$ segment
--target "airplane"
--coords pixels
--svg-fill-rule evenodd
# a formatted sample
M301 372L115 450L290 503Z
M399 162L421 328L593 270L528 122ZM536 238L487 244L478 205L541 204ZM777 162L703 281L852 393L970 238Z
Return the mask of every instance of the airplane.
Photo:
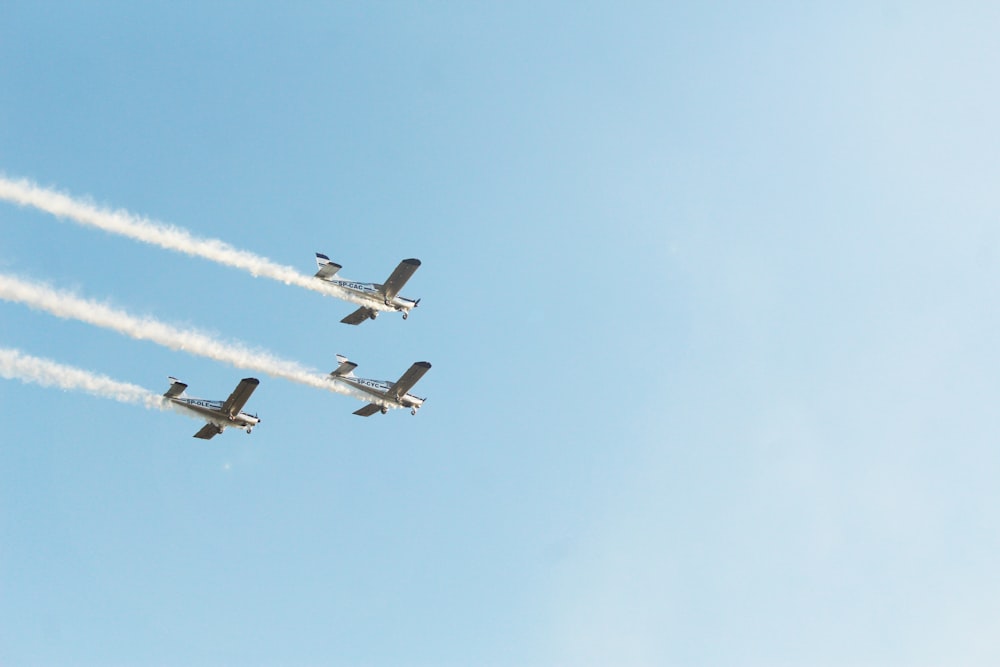
M355 282L334 277L342 267L331 261L325 254L315 253L318 270L315 277L337 286L348 292L353 297L362 299L366 304L341 320L342 323L358 325L368 319L375 319L380 311L392 312L401 311L404 320L408 318L409 311L419 305L420 298L414 301L397 295L421 263L418 259L406 259L401 262L389 277L384 284Z
M335 381L341 381L374 397L373 401L364 407L357 410L352 414L367 417L379 412L386 414L390 408L411 408L411 414L415 415L426 399L417 397L408 392L432 366L427 362L416 362L394 383L355 377L353 371L358 365L340 354L336 355L339 364L338 368L331 372L328 379Z
M170 376L170 388L162 395L174 403L207 419L208 423L192 437L208 440L223 432L226 427L244 428L249 435L256 425L262 420L256 416L240 411L259 384L259 380L255 378L243 378L226 401L215 401L193 398L181 397L188 385Z

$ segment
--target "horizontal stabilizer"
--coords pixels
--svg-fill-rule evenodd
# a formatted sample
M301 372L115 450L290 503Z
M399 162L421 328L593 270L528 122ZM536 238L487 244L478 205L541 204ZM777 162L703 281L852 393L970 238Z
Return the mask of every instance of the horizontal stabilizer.
M383 409L377 404L371 403L353 412L353 414L365 417L371 416L381 411Z
M342 377L351 375L353 370L357 367L357 364L346 359L338 355L338 359L341 363L335 370L330 373L331 376Z
M320 253L316 253L316 259L318 270L314 277L329 280L342 268L341 265L335 263L329 260L327 256Z
M188 385L172 377L170 377L171 386L163 396L169 398L174 398L180 395L187 389Z

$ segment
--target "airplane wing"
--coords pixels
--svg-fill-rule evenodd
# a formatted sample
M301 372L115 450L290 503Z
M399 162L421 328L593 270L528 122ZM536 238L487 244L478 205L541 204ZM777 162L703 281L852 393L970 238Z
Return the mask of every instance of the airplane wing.
M353 412L353 414L361 416L368 417L373 415L381 411L381 407L377 404L371 403Z
M220 433L220 428L214 424L208 423L200 429L193 437L206 440L209 440Z
M387 396L397 401L411 389L423 376L432 366L427 362L416 362L401 376L399 380L390 387L387 393Z
M238 414L242 409L259 384L259 380L255 378L244 378L225 402L222 407L222 412L231 418Z
M177 397L187 389L188 385L179 381L175 378L170 377L171 385L167 391L163 395L164 397L171 398Z
M367 307L362 306L362 307L353 312L341 320L341 322L353 325L358 325L368 319L377 314L377 311Z
M319 271L315 275L315 277L328 280L334 276L342 267L341 265L331 262L327 256L320 253L316 253L316 260Z
M397 296L401 289L419 267L421 263L418 259L404 259L397 267L382 286L379 289L386 300L391 300Z

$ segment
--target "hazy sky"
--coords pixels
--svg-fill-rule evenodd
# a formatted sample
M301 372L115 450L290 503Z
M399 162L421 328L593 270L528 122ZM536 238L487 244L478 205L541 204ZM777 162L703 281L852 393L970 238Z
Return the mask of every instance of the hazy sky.
M394 380L415 360L434 364L413 392L429 398L422 412L356 417L354 399L266 375L246 408L264 419L251 436L232 429L208 443L191 437L200 424L170 412L2 378L0 385L0 663L13 666L184 665L995 665L1000 659L1000 514L998 424L1000 240L1000 9L979 2L531 3L11 2L0 4L0 173L224 241L310 275L316 251L328 254L351 279L382 281L403 257L423 262L402 294L423 300L407 321L385 314L356 328L338 323L355 305L0 201L0 273L329 372L347 354L365 377ZM198 397L223 399L250 371L0 300L0 346L162 393L175 375Z

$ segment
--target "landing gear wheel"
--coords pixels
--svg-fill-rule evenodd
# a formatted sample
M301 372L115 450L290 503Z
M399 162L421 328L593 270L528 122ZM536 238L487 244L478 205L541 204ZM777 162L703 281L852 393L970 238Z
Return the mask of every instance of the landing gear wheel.
M381 409L381 413L383 414L387 414L388 410L388 408L386 407L382 407Z
M415 416L417 413L417 412L416 408L412 408L411 411L411 415Z
M407 312L403 312L402 317L403 321L404 320L408 319L408 314Z

